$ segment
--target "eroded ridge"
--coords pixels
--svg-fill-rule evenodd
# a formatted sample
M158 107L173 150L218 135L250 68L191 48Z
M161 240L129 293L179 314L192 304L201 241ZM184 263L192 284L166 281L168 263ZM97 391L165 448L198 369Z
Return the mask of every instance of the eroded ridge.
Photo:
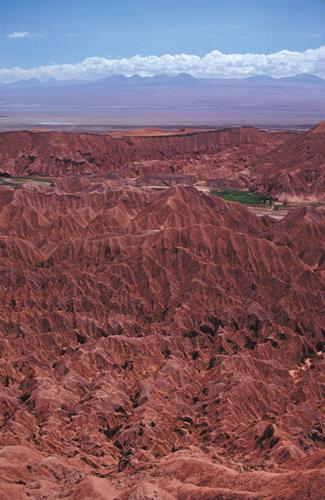
M49 185L0 186L0 340L1 424L0 477L3 498L133 499L138 498L183 499L321 498L324 481L322 407L324 312L324 248L325 214L322 208L296 209L279 222L257 217L243 205L229 203L193 188L175 187L160 192L129 186L112 187L98 180L63 176Z

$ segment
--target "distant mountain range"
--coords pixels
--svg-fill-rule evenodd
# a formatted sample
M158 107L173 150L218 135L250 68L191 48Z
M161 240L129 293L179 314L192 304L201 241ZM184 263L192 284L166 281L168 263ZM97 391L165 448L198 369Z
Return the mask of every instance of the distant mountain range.
M133 122L139 117L148 116L144 120L151 124L155 123L155 117L163 113L163 121L174 123L179 119L182 123L208 123L227 122L227 118L233 123L282 123L298 119L297 122L311 124L325 119L325 80L311 74L302 74L291 77L277 79L266 75L261 75L243 79L199 79L185 73L174 76L164 74L150 77L116 75L90 82L49 80L45 82L34 80L0 85L0 115L6 115L14 109L60 110L68 118L71 114L71 110L81 110L84 117L99 115L102 120L108 116L110 110L114 110L114 116L119 118L117 109L125 114L127 109L131 113Z
M68 80L58 80L51 78L45 81L42 81L35 78L27 80L22 80L7 84L0 84L0 90L9 91L16 89L22 89L41 88L82 86L86 88L102 86L131 85L147 85L151 86L164 85L183 85L218 86L233 85L240 86L260 84L269 85L280 85L287 84L291 85L298 84L312 84L325 85L325 80L315 75L306 73L297 75L290 77L277 78L267 75L260 75L244 78L212 79L206 78L196 78L186 73L181 73L177 75L160 74L152 77L143 77L136 75L129 77L122 75L114 75L101 79L92 81Z

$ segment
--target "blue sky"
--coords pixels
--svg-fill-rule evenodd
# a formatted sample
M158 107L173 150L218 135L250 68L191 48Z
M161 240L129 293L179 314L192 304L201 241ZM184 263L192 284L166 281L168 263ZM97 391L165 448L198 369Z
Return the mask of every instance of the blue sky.
M325 46L325 0L149 0L2 0L0 19L0 68L12 68L16 66L32 68L47 64L75 64L92 57L115 59L124 57L186 53L201 56L217 50L224 54L245 53L271 54L286 49L299 52Z

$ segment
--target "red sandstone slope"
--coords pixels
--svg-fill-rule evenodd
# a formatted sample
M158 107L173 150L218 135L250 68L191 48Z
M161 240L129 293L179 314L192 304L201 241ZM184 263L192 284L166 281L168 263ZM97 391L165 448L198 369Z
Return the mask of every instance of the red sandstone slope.
M293 199L324 200L325 186L325 141L324 124L320 124L304 134L282 134L266 132L257 129L246 127L216 131L185 133L161 136L124 136L50 132L14 132L0 134L0 171L15 175L37 174L54 176L85 175L104 175L115 170L123 178L165 173L193 175L196 180L215 180L221 187L253 188L275 197Z
M319 124L307 132L295 137L264 156L260 157L257 162L258 169L257 174L260 179L261 169L263 173L260 185L267 194L272 195L291 198L295 197L309 199L320 199L324 200L325 194L325 122Z
M286 218L275 225L271 227L270 233L273 240L278 244L285 245L294 249L295 253L305 262L316 270L325 271L325 207L317 209L312 207L303 207L290 212Z
M60 175L83 174L91 175L98 174L104 174L129 164L129 168L123 169L127 177L135 171L132 162L157 161L162 160L166 161L203 159L207 163L205 155L214 155L229 150L238 149L237 158L244 160L245 154L256 159L256 155L263 153L281 142L287 134L272 134L248 127L208 132L199 132L177 135L150 137L122 137L118 138L107 135L58 132L31 132L27 131L4 133L0 134L0 170L15 175L39 174L56 176ZM198 177L200 178L200 163L196 167ZM144 171L138 171L138 175Z
M159 498L163 499L216 498L321 499L324 474L322 463L324 439L321 410L322 354L324 329L324 283L320 256L324 240L323 212L319 209L304 213L294 212L281 222L268 226L244 207L202 194L193 189L175 188L155 195L140 189L113 189L81 179L63 178L52 187L27 186L16 189L0 187L0 297L1 307L0 332L1 430L0 477L3 499L44 498L106 499ZM302 252L300 242L312 236L314 253ZM290 235L295 239L294 245L285 239Z

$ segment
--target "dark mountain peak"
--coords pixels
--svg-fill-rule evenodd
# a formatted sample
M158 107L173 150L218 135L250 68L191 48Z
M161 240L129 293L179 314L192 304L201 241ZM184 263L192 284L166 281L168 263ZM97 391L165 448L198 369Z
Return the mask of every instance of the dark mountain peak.
M192 75L188 73L183 72L178 74L174 77L179 81L192 81L198 79L192 76Z
M265 74L258 74L260 75L255 75L244 79L247 81L258 82L272 82L275 80L272 76Z
M307 73L302 73L300 74L294 75L294 76L290 78L293 80L297 80L302 82L321 83L325 83L325 80L322 78L316 75Z
M279 81L282 82L294 83L305 84L325 84L325 80L316 75L305 73L301 73L288 77L280 78Z

